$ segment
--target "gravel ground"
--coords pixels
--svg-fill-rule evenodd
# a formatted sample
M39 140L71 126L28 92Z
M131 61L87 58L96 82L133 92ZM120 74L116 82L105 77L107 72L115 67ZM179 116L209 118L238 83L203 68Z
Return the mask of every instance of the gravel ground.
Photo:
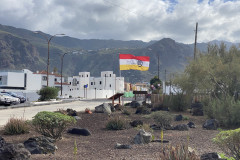
M108 160L112 159L117 160L155 160L159 159L160 152L162 148L161 143L157 142L152 142L148 144L142 145L136 145L132 143L133 139L138 132L138 130L129 126L126 130L112 131L106 130L105 127L107 122L111 117L105 114L99 113L87 114L83 113L79 113L82 119L77 122L74 126L75 127L87 128L93 134L90 136L80 136L72 135L65 133L62 140L56 142L58 149L55 154L39 155L33 155L30 157L34 160L70 160L74 159L81 160ZM217 146L212 143L212 138L214 138L218 132L217 130L206 130L202 129L202 125L206 119L206 117L194 117L187 113L180 113L190 118L186 121L174 122L173 125L180 124L187 124L190 120L196 124L196 129L189 129L189 131L180 131L170 130L164 131L164 139L169 140L171 144L175 145L180 143L189 143L189 146L195 150L198 155L205 153L212 152L222 152ZM150 119L144 118L144 115L138 115L134 114L135 109L129 108L129 110L132 114L129 116L123 115L120 111L114 112L113 116L121 116L125 118L127 122L134 120L141 120L147 124L153 124L154 122ZM30 133L18 136L7 136L1 134L6 141L15 143L19 142L23 142L30 137L39 135L36 132L32 131ZM132 149L113 149L116 143L126 144L130 144L132 147ZM74 141L76 141L78 150L76 157L73 155L74 149ZM160 139L160 131L154 131L155 139ZM188 136L190 137L188 142L187 141Z

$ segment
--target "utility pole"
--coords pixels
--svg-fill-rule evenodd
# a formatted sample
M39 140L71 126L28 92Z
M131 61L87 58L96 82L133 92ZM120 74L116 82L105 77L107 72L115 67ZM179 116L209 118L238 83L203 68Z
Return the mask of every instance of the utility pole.
M159 74L159 53L158 56L158 79L160 79Z
M194 51L194 60L196 60L196 51L197 41L197 37L198 25L198 21L196 24L195 37Z
M165 94L166 92L166 72L167 72L165 68Z

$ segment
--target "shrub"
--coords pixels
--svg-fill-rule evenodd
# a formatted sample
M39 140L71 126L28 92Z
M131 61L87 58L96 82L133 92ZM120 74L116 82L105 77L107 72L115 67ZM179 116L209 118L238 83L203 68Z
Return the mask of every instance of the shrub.
M125 109L121 112L126 115L131 115L130 111L129 111L126 109Z
M177 112L182 111L186 111L188 107L189 103L188 105L188 99L187 95L186 95L182 93L177 93L176 95L172 95L171 102L172 100L172 104L169 106L170 110L177 111Z
M55 99L57 98L59 89L54 87L46 87L42 88L39 92L41 102L42 101L50 100L51 99Z
M237 160L239 160L240 158L240 128L237 128L239 129L225 131L221 131L213 140L223 151Z
M178 145L175 147L174 147L171 145L164 147L161 153L160 158L162 160L200 160L200 158L196 155L194 151L192 152L191 153L188 149L188 146L186 145Z
M153 113L152 112L151 116L157 124L158 125L161 127L166 128L164 127L168 127L170 126L172 121L173 121L173 117L169 112L165 111L158 111Z
M163 107L167 107L168 108L172 106L172 104L171 95L164 95L163 100Z
M214 118L218 120L222 126L226 127L237 126L237 127L240 126L240 101L235 101L234 98L229 96L224 99L213 99L209 104L209 106L204 107L209 109L207 110L206 114L207 114L209 118Z
M111 119L110 119L107 124L106 127L108 130L122 130L126 128L126 121L120 117L115 117Z
M11 135L21 134L28 133L30 128L26 121L22 118L18 119L19 118L10 118L7 123L4 127L4 134Z
M153 129L151 128L149 124L145 124L145 122L143 125L139 125L135 128L137 128L137 130L143 129L144 131L153 133Z
M69 125L76 122L76 121L73 117L59 113L43 111L38 113L34 116L32 123L37 132L38 132L43 135L49 137L56 139L60 139L61 138L63 133Z

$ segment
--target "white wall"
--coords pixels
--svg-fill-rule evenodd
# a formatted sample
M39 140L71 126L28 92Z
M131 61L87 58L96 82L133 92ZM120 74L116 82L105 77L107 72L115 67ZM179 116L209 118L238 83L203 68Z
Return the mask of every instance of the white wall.
M90 76L90 72L79 72L79 81L80 89L83 89L84 87L84 85L88 85L89 88Z
M64 93L65 97L67 94L68 96L72 96L74 98L80 98L93 99L98 98L96 99L102 98L106 98L106 97L108 98L115 94L115 91L113 90L105 90L85 89L86 90L83 89L79 90L74 90L66 92L66 90Z
M26 90L40 90L42 86L40 82L41 82L42 76L38 74L33 74L28 72L27 75L27 83Z
M24 87L24 73L12 72L8 72L8 78L7 82L8 80L7 86L16 87Z
M120 92L120 93L124 92L124 77L116 77L116 92Z

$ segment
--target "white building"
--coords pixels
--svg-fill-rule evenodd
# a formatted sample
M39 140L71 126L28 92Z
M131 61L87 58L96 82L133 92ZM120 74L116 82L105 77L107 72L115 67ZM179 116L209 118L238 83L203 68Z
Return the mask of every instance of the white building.
M90 72L79 72L79 76L68 77L65 82L64 76L62 82L62 96L66 98L71 97L77 97L90 99L99 98L107 98L111 96L116 93L124 92L124 77L118 77L111 71L105 71L101 73L101 77L90 77ZM0 90L13 91L19 93L21 93L32 101L38 99L37 91L38 91L42 88L47 86L47 71L38 71L34 73L29 70L25 69L20 71L4 71L0 72ZM53 87L57 87L61 90L61 79L61 75L51 72L49 75L48 86ZM61 91L59 92L59 96L61 96Z
M68 90L64 90L63 92L63 96L79 97L84 98L90 99L99 98L106 98L110 97L114 94L117 93L124 92L124 77L116 77L116 75L112 73L114 72L112 71L105 71L101 72L101 77L92 77L90 76L90 72L79 72L78 76L69 77L68 79L68 83L72 85L71 86Z
M27 90L38 90L42 88L41 83L39 83L41 80L41 76L35 74L29 70L25 69L18 71L4 71L0 72L0 88L3 89L10 89Z

